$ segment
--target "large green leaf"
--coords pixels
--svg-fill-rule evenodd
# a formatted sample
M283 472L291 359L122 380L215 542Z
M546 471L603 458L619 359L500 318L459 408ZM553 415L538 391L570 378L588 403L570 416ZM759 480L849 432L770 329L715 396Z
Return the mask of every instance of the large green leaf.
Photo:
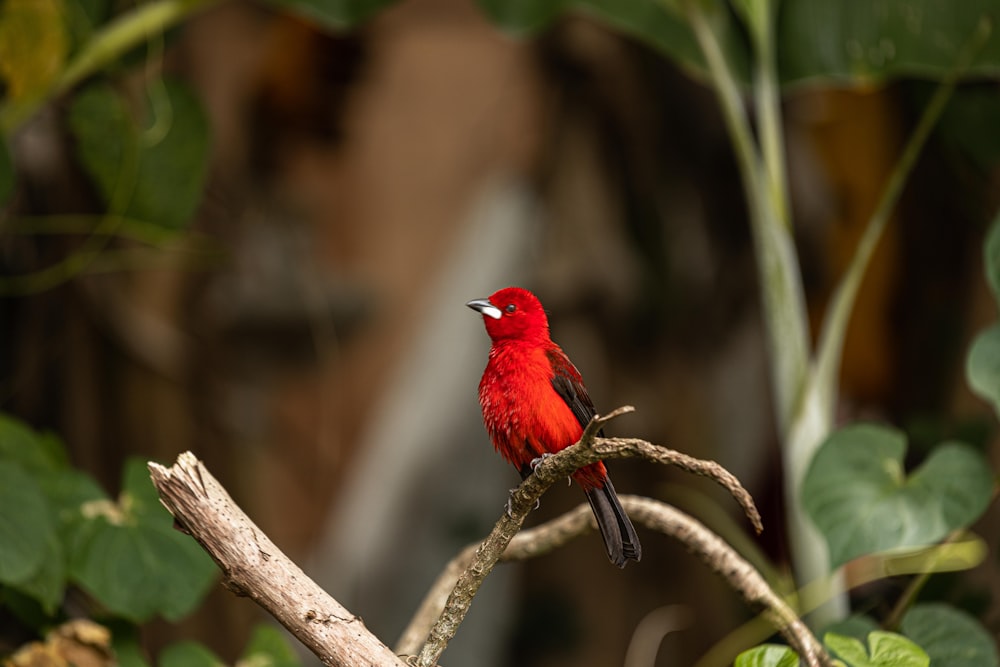
M944 604L920 604L909 610L901 622L901 631L922 646L930 657L934 667L998 667L1000 662L995 641L976 619L966 613Z
M225 663L217 656L204 646L193 641L182 641L172 644L160 652L158 663L159 667L225 667ZM261 663L267 665L271 663Z
M126 464L121 498L117 504L107 501L93 506L90 519L76 527L70 564L70 575L112 612L135 622L142 622L158 614L169 620L177 620L191 611L206 593L217 573L214 563L194 540L173 528L171 516L158 502L143 461L132 459Z
M479 6L496 26L510 33L517 34L528 34L533 33L549 25L567 4L567 0L476 0Z
M50 434L37 432L23 422L7 414L0 413L0 459L17 463L30 473L34 473L63 469L68 465L65 449L58 438Z
M991 225L984 242L983 253L983 260L987 281L995 299L1000 303L1000 212L998 212Z
M49 507L35 480L19 465L6 461L0 461L0 583L15 585L26 582L39 573L46 561L45 555L55 539L53 521Z
M188 225L201 198L206 176L209 150L209 129L206 117L196 97L188 88L176 81L165 80L150 87L149 104L143 109L139 119L133 117L123 97L107 84L96 84L87 88L74 99L70 110L69 123L77 142L78 155L83 166L94 181L110 212L176 229Z
M997 415L1000 416L1000 323L981 332L974 341L966 360L966 375L971 389L978 395L991 402ZM992 224L984 243L983 258L987 282L996 300L1000 303L1000 213Z
M591 17L650 46L675 61L678 65L699 77L705 76L704 59L684 16L674 6L680 3L643 0L520 0L512 2L501 0L476 0L479 6L495 25L508 32L517 35L530 35L548 27L563 14L571 12ZM702 3L701 10L709 13L708 18L735 75L743 81L749 81L749 58L748 47L734 16L722 4Z
M63 598L67 580L67 569L65 552L63 544L54 530L47 530L45 534L45 543L42 549L34 555L39 564L38 568L33 575L22 581L10 585L14 588L35 600L49 617L54 616Z
M861 640L866 639L870 633L879 629L879 624L868 616L860 614L854 614L846 618L832 623L825 627L822 633L824 636L828 633L855 638Z
M896 76L916 76L937 79L953 68L984 16L996 17L996 0L962 0L958 2L943 2L939 0L841 0L837 2L816 2L812 0L782 0L779 5L778 49L781 78L786 82L833 78L852 83L869 83ZM994 34L978 55L968 73L972 75L997 74L1000 70L1000 40Z
M817 453L804 479L802 497L804 508L825 537L828 545L832 568L859 556L879 551L935 543L953 530L967 526L979 517L990 501L994 480L987 461L975 449L960 443L952 442L939 445L913 475L907 476L903 468L906 441L903 433L884 426L861 424L846 427L830 436Z
M664 3L641 0L572 0L572 7L582 14L592 16L622 32L628 34L672 59L683 68L700 76L704 76L704 60L686 20L680 15L665 8ZM741 52L732 44L727 42L730 52L730 60L736 74L746 78L748 58L744 48ZM716 20L716 27L721 35L731 36L733 27L728 15L723 15Z
M1000 323L978 334L974 341L966 359L966 375L970 386L974 393L991 403L996 413L1000 418Z
M780 76L784 84L831 80L852 84L871 84L891 77L915 76L938 80L953 68L984 18L996 14L995 0L963 0L959 3L936 0L842 0L838 2L815 2L811 0L781 0L778 4L776 37ZM523 34L545 27L563 11L578 11L590 15L654 47L690 71L702 72L702 58L683 17L666 8L682 4L671 0L551 0L504 2L500 0L477 0L488 16L504 29ZM702 11L710 11L716 33L736 76L747 84L750 74L748 46L725 3L699 2ZM966 73L969 77L1000 74L1000 39L994 35L982 47Z
M299 667L303 664L286 638L286 634L273 625L262 625L256 627L246 648L239 661L241 665L266 665L270 667Z
M902 635L881 631L873 631L868 636L868 648L856 638L829 633L824 636L824 644L851 667L929 667L930 659L920 646Z
M797 667L800 663L798 655L788 646L769 644L764 644L752 648L739 654L734 662L734 667Z
M64 491L64 477L69 471L64 448L58 439L48 434L39 434L15 418L0 413L0 508L7 508L0 511L0 580L36 601L47 614L53 614L62 598L67 576L64 544L59 527L62 506L52 496Z
M351 27L369 18L382 9L392 4L396 0L266 0L267 3L277 8L291 11L316 22L324 27L338 30Z

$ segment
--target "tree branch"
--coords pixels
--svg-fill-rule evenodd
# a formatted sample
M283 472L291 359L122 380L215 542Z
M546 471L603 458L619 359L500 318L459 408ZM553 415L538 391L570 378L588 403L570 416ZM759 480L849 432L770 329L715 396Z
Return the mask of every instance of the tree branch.
M678 539L695 555L720 576L752 607L763 610L765 616L799 654L806 666L817 667L830 664L829 657L820 644L790 606L772 590L761 574L729 545L701 523L676 508L657 500L622 494L620 499L624 508L636 523ZM503 562L525 560L542 555L564 545L576 537L592 532L597 527L588 504L581 504L570 512L529 530L522 531L513 538L498 560ZM478 544L471 544L450 561L434 583L396 645L396 652L405 655L419 651L433 624L442 613L457 581L476 556Z
M455 634L480 586L497 561L530 558L552 550L596 526L586 504L543 526L517 534L525 518L548 487L580 468L603 459L636 457L681 468L713 479L732 493L758 532L762 529L760 517L749 494L732 474L714 462L701 460L639 439L595 437L603 425L615 417L633 411L627 406L591 420L578 443L540 462L533 473L511 494L509 507L482 544L468 547L452 561L438 579L399 642L399 653L419 655L405 663L365 628L363 623L311 581L256 527L192 453L184 452L170 469L150 462L150 473L163 503L180 525L202 545L222 569L226 588L257 601L327 665L362 664L377 666L411 664L432 667ZM825 653L788 605L770 589L761 575L718 536L686 514L658 501L623 495L623 505L636 522L675 537L730 583L751 605L762 607L769 618L811 667L827 664Z
M180 527L197 540L222 569L224 585L235 594L249 597L279 621L326 665L361 665L406 667L405 663L367 629L360 618L352 614L326 593L272 543L235 503L222 486L190 452L184 452L170 469L152 462L147 465L162 502L175 518Z
M582 467L610 458L637 457L659 463L678 466L685 470L714 479L730 491L741 505L758 532L762 530L760 517L751 497L735 477L715 462L702 460L637 439L619 439L597 438L596 433L612 418L633 411L632 406L624 406L603 417L595 415L584 431L579 442L541 461L530 475L511 494L507 512L502 515L490 533L474 552L466 569L460 574L437 619L431 627L426 640L416 660L417 667L433 667L457 631L483 581L501 557L535 503L550 486Z

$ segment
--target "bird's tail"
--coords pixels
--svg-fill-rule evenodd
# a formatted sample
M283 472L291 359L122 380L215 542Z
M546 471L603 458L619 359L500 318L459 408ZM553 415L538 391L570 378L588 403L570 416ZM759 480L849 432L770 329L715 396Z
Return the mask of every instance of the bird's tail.
M629 560L639 561L641 557L641 546L633 525L621 505L609 477L605 478L602 486L589 488L585 491L604 541L608 557L616 566L623 568Z

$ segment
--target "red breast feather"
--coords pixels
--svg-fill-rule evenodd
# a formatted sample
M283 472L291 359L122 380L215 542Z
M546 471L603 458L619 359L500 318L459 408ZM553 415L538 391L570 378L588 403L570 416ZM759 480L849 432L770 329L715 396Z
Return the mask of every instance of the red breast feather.
M494 343L490 351L488 364L479 386L479 397L486 427L494 446L501 455L524 475L530 472L530 462L545 453L555 453L576 442L582 433L583 427L566 402L553 388L552 380L555 375L550 359L550 353L545 347L529 344L516 340L502 340ZM573 476L586 489L601 486L606 475L603 464L598 463L581 470Z

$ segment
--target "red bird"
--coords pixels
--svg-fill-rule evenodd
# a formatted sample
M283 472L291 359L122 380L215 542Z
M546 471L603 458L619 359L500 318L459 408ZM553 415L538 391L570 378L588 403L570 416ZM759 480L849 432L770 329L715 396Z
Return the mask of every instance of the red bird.
M486 428L496 450L525 478L531 473L535 459L557 452L578 441L595 410L579 372L558 345L551 340L547 317L538 299L523 288L509 287L498 291L486 299L472 300L465 305L482 314L487 332L492 341L488 362L479 386L479 399ZM595 515L610 560L620 568L630 560L640 561L641 547L632 523L621 506L603 463L599 462L576 471L571 477L583 488Z

